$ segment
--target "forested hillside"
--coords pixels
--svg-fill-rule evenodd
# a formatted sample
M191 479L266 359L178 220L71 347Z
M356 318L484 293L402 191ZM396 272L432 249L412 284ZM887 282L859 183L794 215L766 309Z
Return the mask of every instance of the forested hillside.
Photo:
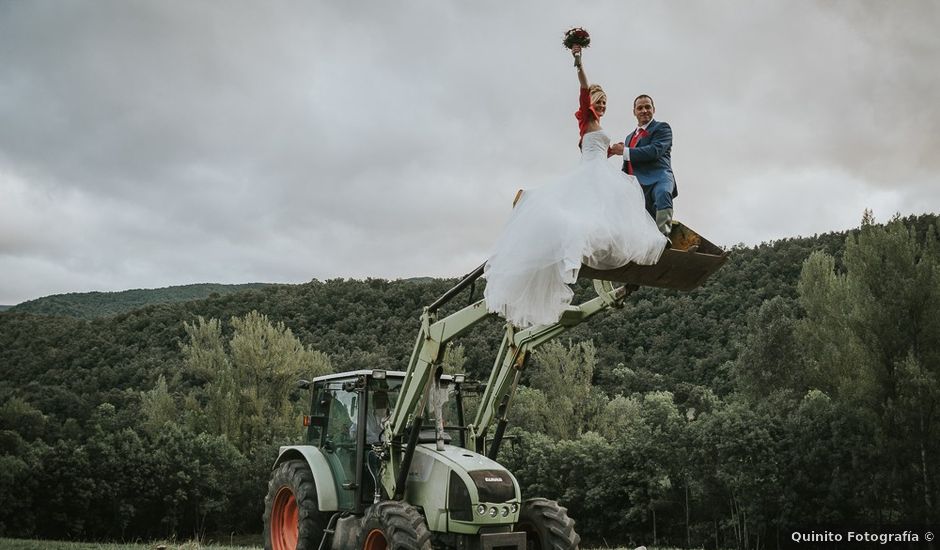
M123 313L150 305L189 301L207 298L213 295L221 295L261 288L268 285L261 283L237 284L231 285L206 283L204 284L183 285L157 289L139 289L116 292L98 292L76 293L53 295L27 301L14 306L0 306L0 311L6 310L43 315L65 316L89 319Z
M570 509L585 540L629 543L773 548L787 526L842 522L940 522L940 428L937 411L940 395L940 251L936 215L875 224L866 217L860 230L733 248L731 259L704 287L688 293L641 289L623 307L576 328L559 342L545 346L528 368L513 411L516 441L504 448L500 458L516 472L525 494L557 498ZM305 395L293 389L293 380L332 371L362 368L403 369L413 346L420 310L456 282L452 280L389 281L372 279L271 286L193 301L159 304L107 317L80 319L10 311L0 314L0 536L123 539L203 532L259 532L267 475L278 445L298 438ZM484 379L496 354L501 322L496 318L463 337L448 359L474 378ZM578 300L591 296L590 284L580 283ZM467 292L447 307L455 309L471 300Z

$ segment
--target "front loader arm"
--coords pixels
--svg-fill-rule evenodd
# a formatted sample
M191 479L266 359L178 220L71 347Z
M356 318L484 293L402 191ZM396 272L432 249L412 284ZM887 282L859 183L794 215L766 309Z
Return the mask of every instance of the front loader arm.
M394 482L389 488L394 500L403 499L408 475L421 430L431 389L438 388L442 369L440 364L448 342L471 328L488 316L485 302L481 300L462 309L438 321L436 317L438 308L453 298L463 289L473 284L483 273L485 265L481 265L431 305L424 308L421 318L421 328L394 408L386 425L384 443L386 448L393 447L393 443L405 443L401 453L393 452L390 456L392 471L396 472ZM438 447L443 450L443 432L438 429ZM410 432L405 440L406 427L410 420L411 424Z
M531 351L553 339L596 314L612 307L621 307L625 298L638 287L627 285L614 289L610 282L597 280L593 283L599 296L577 306L570 306L556 323L519 330L507 323L504 335L489 379L479 405L474 423L468 426L468 446L482 452L486 432L495 419L499 422L494 443L487 454L494 459L507 421L507 414L521 375Z
M428 390L433 386L434 372L441 361L448 342L467 331L488 316L484 300L480 300L475 303L460 310L438 321L434 312L426 307L421 318L421 327L394 410L389 421L392 437L398 437L404 434L409 418L422 412L427 400Z
M557 323L532 327L521 331L507 323L506 330L474 422L468 429L471 444L486 431L497 413L497 408L504 397L511 394L530 351L611 306L620 307L622 300L637 287L630 285L614 289L608 281L594 281L598 297L577 306L568 307ZM440 364L447 344L473 327L489 315L485 301L480 300L440 320L436 320L436 309L433 305L425 308L421 318L421 326L394 409L389 420L389 440L403 436L410 420L417 416L423 416L429 393L437 376L435 372ZM505 417L505 410L500 416Z

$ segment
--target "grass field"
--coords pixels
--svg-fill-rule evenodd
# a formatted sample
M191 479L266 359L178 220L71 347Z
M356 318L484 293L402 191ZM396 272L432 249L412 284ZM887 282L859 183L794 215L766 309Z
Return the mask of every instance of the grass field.
M262 550L262 546L238 545L234 546L218 544L212 542L202 543L193 541L183 542L158 541L147 543L89 543L37 540L0 538L0 550ZM647 550L679 550L674 548L648 546ZM603 547L595 550L634 550L631 548L615 548Z
M211 543L158 541L146 543L88 543L41 540L13 539L0 538L0 550L261 550L261 546L249 546L243 545L233 546Z

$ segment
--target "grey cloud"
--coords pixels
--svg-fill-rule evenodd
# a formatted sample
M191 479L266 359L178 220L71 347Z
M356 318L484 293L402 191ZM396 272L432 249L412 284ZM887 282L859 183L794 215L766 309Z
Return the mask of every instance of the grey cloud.
M611 94L605 126L618 140L633 126L629 102L641 91L656 97L658 118L671 122L676 133L674 161L682 194L677 203L678 217L723 245L850 228L866 206L906 213L938 210L936 73L932 68L940 48L933 28L939 8L927 1L888 3L843 1L660 3L614 0L580 5L537 2L212 2L90 1L0 3L0 229L0 303L12 303L54 292L154 287L188 282L301 281L342 276L457 276L480 263L506 217L515 189L534 186L577 162L575 122L577 83L560 36L567 26L586 26L595 40L584 56L589 75Z

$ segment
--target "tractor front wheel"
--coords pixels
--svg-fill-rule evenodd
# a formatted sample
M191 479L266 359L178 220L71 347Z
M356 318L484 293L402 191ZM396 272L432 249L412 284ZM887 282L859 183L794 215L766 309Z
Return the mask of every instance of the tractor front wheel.
M513 530L526 532L527 550L575 550L579 548L580 537L575 531L575 522L567 514L567 509L560 506L557 502L542 498L533 498L525 501L522 506L518 523Z
M323 530L325 526L324 515L319 511L315 483L311 470L305 460L289 460L278 465L272 473L268 493L265 499L264 526L264 550L308 550L317 548L323 535Z
M357 548L364 550L432 550L431 541L431 535L424 518L415 507L401 501L387 500L372 505L366 512Z

